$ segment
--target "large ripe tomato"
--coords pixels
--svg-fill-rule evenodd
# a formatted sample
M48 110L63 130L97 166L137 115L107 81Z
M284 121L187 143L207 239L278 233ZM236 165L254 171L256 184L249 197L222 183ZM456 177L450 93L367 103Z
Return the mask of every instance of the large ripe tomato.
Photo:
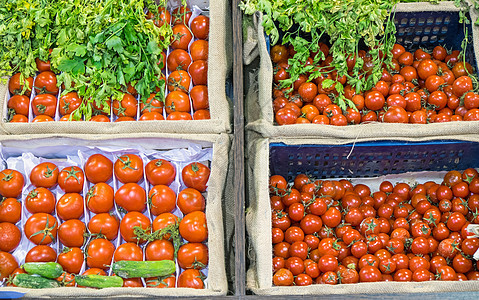
M142 244L146 242L146 240L140 237L145 234L149 234L151 231L151 222L149 218L139 212L134 211L126 214L121 221L120 226L120 233L123 239L127 242Z
M60 187L64 192L69 193L79 193L82 191L84 182L84 174L82 169L76 166L69 167L64 167L59 174L58 179L58 183Z
M174 180L176 176L176 169L174 165L170 162L163 159L154 159L147 164L145 168L146 177L150 184L155 185L165 185L169 186Z
M37 245L48 245L56 239L58 226L56 218L49 214L43 213L37 213L29 217L24 226L24 231L25 235L29 240Z
M207 184L210 174L210 170L207 166L203 164L198 162L194 162L189 164L182 169L182 179L184 183L187 187L194 188L201 192L205 192L207 188Z
M29 97L31 94L32 89L34 80L33 77L24 78L21 74L22 73L16 73L10 78L8 86L9 90L12 95L19 94L23 94L22 92L24 88L26 83L27 83L24 94Z
M89 157L84 166L85 174L87 178L90 182L95 184L101 182L106 182L110 180L113 174L113 164L110 159L101 154L94 154Z
M206 240L208 236L208 231L206 221L206 217L205 213L199 211L195 211L186 215L181 221L179 225L179 230L180 234L183 238L189 242L195 242L200 243Z
M182 70L187 71L192 61L190 55L185 50L181 49L176 49L172 51L171 51L167 58L167 65L170 72L177 70Z
M84 255L82 250L80 248L76 247L71 247L73 248L64 248L62 253L58 255L58 259L57 262L62 266L64 271L71 273L78 274L80 271L82 267L84 259Z
M195 111L203 109L209 109L208 90L207 86L203 85L197 85L192 88L190 92L190 96L192 101L193 108Z
M86 260L88 267L92 268L107 269L111 263L115 249L115 247L110 241L105 239L99 238L100 239L95 239L90 242L86 250Z
M123 100L114 100L113 103L113 112L116 116L121 117L132 117L132 118L136 116L137 112L138 101L131 94L125 93L122 99Z
M53 163L49 162L45 162L39 164L33 168L30 174L30 180L33 185L37 187L51 188L55 186L57 183L59 172L58 167Z
M188 71L191 76L194 85L207 85L208 73L208 64L206 60L196 60L189 66Z
M57 216L61 218L62 220L79 219L83 216L84 210L84 199L80 194L76 193L66 193L57 201L56 208Z
M163 111L164 103L158 99L157 94L151 93L149 97L146 100L142 99L140 103L140 112L143 114L147 112L157 112L161 114L163 113Z
M462 76L457 78L454 82L452 86L454 95L458 97L461 97L466 93L472 90L473 88L472 79L468 76Z
M21 232L16 225L6 222L2 222L4 223L0 223L0 251L11 252L16 249L20 242L22 236Z
M186 71L182 70L175 70L168 76L168 80L167 84L169 92L174 91L181 91L187 93L189 92L189 88L191 84L191 78L189 74Z
M195 269L187 269L180 274L178 278L177 287L181 287L198 289L202 289L204 288L204 284L203 280L206 278L204 274L200 271Z
M159 277L153 277L147 278L145 279L146 285L146 287L151 288L175 288L176 283L176 279L175 275L171 275L171 276L165 278Z
M172 23L175 25L180 24L188 24L192 14L192 12L186 5L182 5L182 6L175 8L172 13L173 19Z
M45 245L37 245L28 251L25 258L25 262L55 262L57 259L57 254L55 250L49 246Z
M172 27L173 34L172 39L170 46L174 49L179 49L188 50L188 46L193 37L191 32L186 25L182 24L177 24Z
M409 118L407 113L405 109L401 107L397 106L391 106L384 115L383 117L383 121L389 123L408 123Z
M167 113L170 114L173 112L190 112L191 109L190 100L187 94L183 92L179 91L173 91L168 94L165 100L165 108Z
M178 193L177 205L184 215L194 211L205 211L205 200L202 194L198 190L191 188L187 188Z
M115 175L120 182L125 183L136 183L140 181L143 176L143 161L140 156L133 154L126 154L119 156L115 162L114 167Z
M139 185L135 183L126 183L117 190L114 197L115 203L122 208L129 212L133 211L142 212L145 210L147 201L146 194L145 190Z
M58 237L60 241L64 246L69 247L79 247L83 246L84 240L84 236L86 232L86 228L85 224L81 221L77 219L72 219L63 223L59 226L58 233Z
M50 214L54 211L55 207L55 197L50 190L40 187L31 191L28 195L25 200L25 206L29 212L33 214L38 213L45 213Z
M153 232L160 231L164 228L169 227L177 226L178 224L178 217L175 215L171 213L163 213L156 217L153 222L152 226L153 228ZM169 239L171 235L169 233L165 235L164 235L163 239Z
M118 236L119 222L116 216L107 213L99 213L91 218L88 224L88 230L93 234L101 235L105 236L109 240L113 240Z
M366 94L365 99L365 107L371 110L377 110L381 109L384 105L385 104L385 100L384 95L377 91L371 91Z
M80 98L76 92L70 92L60 97L59 104L59 111L61 115L65 115L70 114L78 108L81 104L82 103L82 99Z
M201 15L193 19L190 25L191 29L193 33L196 38L205 40L208 39L209 31L209 19L207 16Z
M143 251L141 247L134 243L128 242L129 243L124 243L119 246L115 251L114 256L114 260L115 262L120 261L142 261L143 259Z
M160 240L155 240L151 242L146 246L145 253L145 260L150 261L170 260L174 260L174 250L175 252L172 242L162 239Z
M57 94L59 89L57 86L57 80L56 76L53 72L49 71L44 71L39 74L35 79L34 84L36 93L39 94L48 93L53 95Z
M22 208L21 202L14 198L5 198L1 200L0 201L0 222L8 222L14 224L18 222L21 218L21 214Z
M208 53L209 51L208 46L208 41L204 40L195 40L190 46L189 50L193 61L200 60L208 60Z
M8 100L8 104L7 106L9 110L9 114L13 109L14 114L20 114L28 117L30 100L27 96L23 95L14 95Z
M24 182L24 178L22 174L18 171L9 169L6 169L0 172L0 195L7 198L17 198L21 193L23 188Z
M178 263L181 268L186 269L194 268L195 269L202 269L206 267L208 263L208 250L207 246L201 243L186 243L179 248L177 256L178 258Z
M90 188L86 196L86 204L88 209L92 212L96 214L109 212L114 206L114 194L113 188L109 185L103 182L99 182Z
M13 255L3 251L0 251L0 280L4 280L3 279L8 277L17 267L18 269L18 263Z
M171 212L176 208L176 198L177 198L176 194L172 189L165 185L156 185L149 191L148 200L150 204L150 210L153 215L156 216L162 213Z

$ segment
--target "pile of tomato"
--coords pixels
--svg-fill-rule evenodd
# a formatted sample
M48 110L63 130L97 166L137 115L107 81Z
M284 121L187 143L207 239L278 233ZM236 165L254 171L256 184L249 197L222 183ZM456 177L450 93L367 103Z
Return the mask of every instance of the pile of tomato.
M462 61L459 50L447 51L443 46L436 46L431 53L419 48L414 52L409 52L401 45L395 44L392 50L392 66L384 66L381 77L375 86L370 90L358 93L354 87L348 84L346 76L338 77L337 72L332 67L328 67L332 59L328 46L320 42L320 49L327 58L319 64L324 73L312 81L308 81L308 74L300 76L291 87L281 88L281 81L289 78L288 67L288 59L296 53L291 46L275 45L271 50L271 58L274 64L273 108L275 115L275 121L279 125L305 123L326 124L341 126L368 122L409 123L420 124L459 121L479 121L479 95L472 79L469 75L474 73L470 63ZM364 60L363 70L367 75L373 67L371 56L362 49L356 57L352 55L347 59L348 71L352 71L358 56ZM335 97L339 95L335 86L339 83L343 85L344 97L355 105L343 111L336 103ZM305 65L312 65L315 52L307 60ZM323 85L324 80L335 83Z
M142 158L135 154L123 154L114 163L103 154L94 154L88 158L83 169L77 166L60 168L52 161L43 162L35 166L29 174L31 185L25 186L24 176L16 170L6 169L0 172L0 195L4 197L0 204L0 280L7 279L7 285L12 285L13 276L24 271L17 266L24 262L58 262L65 271L57 280L65 286L75 286L74 274L95 274L107 276L112 262L125 260L138 261L174 260L178 265L177 274L164 278L135 278L124 280L124 287L179 287L204 288L205 271L208 264L207 230L204 198L210 173L209 167L199 162L192 162L183 167L180 174L182 188L178 194L170 187L177 177L175 164L163 159L150 160L145 166ZM115 179L117 188L113 189ZM56 196L62 195L58 200Z
M270 200L272 212L273 282L276 286L302 286L314 284L346 284L362 282L393 281L468 280L479 280L479 262L473 259L473 255L479 248L479 238L466 230L469 224L479 224L479 177L476 169L467 169L463 172L451 171L444 176L442 184L430 181L412 186L406 183L393 184L389 181L382 181L378 191L373 192L366 184L353 184L347 180L315 180L304 174L299 175L290 184L280 175L270 176Z
M151 11L145 16L150 19L155 18L155 24L159 27L166 23L172 27L173 35L171 43L167 53L163 52L161 61L157 62L162 66L163 73L160 79L165 80L167 88L166 98L162 100L158 93L152 93L148 99L139 99L137 92L131 84L125 87L125 92L122 99L99 104L95 101L91 103L93 115L89 121L106 122L161 120L191 120L210 119L207 83L208 55L209 16L199 15L191 20L192 12L188 7L182 6L170 12L160 6L157 19ZM29 110L31 105L32 122L55 121L57 109L60 117L58 121L76 120L71 118L71 114L82 105L83 99L74 91L59 96L59 86L56 75L51 69L50 62L44 62L37 58L36 62L39 73L35 78L31 77L26 79L30 85L22 95L23 85L18 72L9 79L9 90L11 97L8 101L8 114L7 118L9 122L29 122ZM33 86L35 93L30 102Z

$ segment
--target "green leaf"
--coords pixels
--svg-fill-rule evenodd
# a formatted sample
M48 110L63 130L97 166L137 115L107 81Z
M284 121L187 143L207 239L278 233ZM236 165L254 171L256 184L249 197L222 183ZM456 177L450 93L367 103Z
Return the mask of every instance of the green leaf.
M65 59L61 61L60 60L59 67L58 65L59 70L65 72L69 72L75 75L81 74L85 73L85 68L84 61L81 59Z
M108 49L112 49L119 53L122 53L123 51L122 40L117 36L112 36L105 43L108 48Z

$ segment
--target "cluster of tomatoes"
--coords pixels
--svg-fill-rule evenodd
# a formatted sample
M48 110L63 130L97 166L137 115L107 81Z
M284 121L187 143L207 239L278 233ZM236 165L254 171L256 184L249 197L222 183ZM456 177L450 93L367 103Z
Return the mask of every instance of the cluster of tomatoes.
M386 281L474 280L479 280L479 263L471 258L479 248L479 238L473 236L466 228L471 224L479 224L479 177L476 169L468 169L462 172L452 170L446 174L441 184L430 181L412 186L405 183L393 184L387 180L380 183L379 191L373 192L364 184L353 185L349 180L315 180L302 173L289 184L281 175L270 176L270 197L272 213L273 283L277 286L350 283Z
M207 83L209 19L206 15L200 15L191 20L192 12L189 8L182 6L173 10L172 14L164 8L159 8L158 20L150 11L146 17L151 19L155 18L155 24L160 27L165 23L172 26L173 35L168 56L164 51L159 63L166 74L167 78L162 74L160 79L165 80L168 91L166 99L161 99L156 93L152 93L148 99L137 100L138 94L134 87L129 83L122 99L99 104L94 101L92 105L93 117L89 120L98 122L123 121L135 121L139 112L138 121L153 120L175 120L210 119ZM23 82L19 73L14 74L9 80L9 89L11 97L8 101L8 122L28 122L29 110L31 105L32 122L55 121L57 106L60 117L59 121L75 120L69 115L82 105L83 100L75 91L64 94L57 100L59 89L56 75L51 70L50 61L44 62L37 58L36 63L39 73L35 78L31 77L27 78L28 86L25 92ZM35 87L35 94L30 103L30 97L33 87ZM111 112L111 105L114 118L110 118Z
M280 82L290 77L288 59L295 54L294 48L276 44L271 51L271 58L275 65L274 71L273 106L277 125L305 123L326 124L341 126L366 122L410 123L419 124L458 121L470 121L479 120L479 94L474 91L473 80L469 75L474 73L470 64L461 60L459 51L448 52L443 46L436 46L431 54L420 48L413 53L396 43L392 50L392 66L384 66L381 78L371 90L358 93L353 86L348 84L346 76L338 77L336 72L332 67L328 67L332 59L328 46L321 43L320 48L326 58L319 66L323 73L316 79L309 81L307 75L300 75L291 88L280 88ZM355 107L349 107L344 111L334 102L338 93L336 86L339 82L343 87L344 97L352 102ZM367 75L373 67L371 56L362 49L357 55L364 60L363 70ZM347 58L348 71L351 72L356 63L356 55ZM315 52L307 60L306 65L312 65ZM326 79L332 84L324 84Z
M162 159L150 160L144 168L142 158L135 154L120 155L114 163L102 154L94 154L89 157L83 168L71 166L60 169L54 162L44 162L35 166L29 174L32 189L23 200L26 218L21 231L18 227L22 212L22 205L17 198L21 197L25 179L20 172L10 169L0 171L0 193L4 198L0 205L0 280L6 278L9 286L15 274L25 272L18 265L14 252L21 242L22 232L27 240L21 247L28 246L24 262L58 262L65 271L57 280L68 286L75 286L74 274L97 274L106 276L112 261L176 260L181 269L177 280L175 275L165 278L147 278L144 283L148 287L181 287L204 288L202 269L208 265L208 248L204 243L208 234L205 212L205 199L202 193L206 191L210 172L207 166L198 162L191 163L182 168L181 179L186 187L177 194L170 186L176 179L176 166L170 162ZM124 280L125 287L144 287L141 277ZM112 188L113 171L119 187L116 191ZM142 186L145 175L149 190L148 195ZM57 202L55 194L63 194Z

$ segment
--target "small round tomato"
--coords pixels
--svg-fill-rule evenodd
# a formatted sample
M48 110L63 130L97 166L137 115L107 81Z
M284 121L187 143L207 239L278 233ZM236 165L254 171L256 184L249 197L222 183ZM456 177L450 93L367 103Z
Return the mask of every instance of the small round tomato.
M192 62L188 69L188 71L191 76L192 81L194 85L207 85L208 61L204 60L197 60L193 62Z
M163 159L154 159L147 164L145 168L146 177L150 184L155 185L164 185L169 186L174 180L176 176L176 169L174 165L170 162Z
M139 237L139 235L149 234L151 231L151 222L149 218L139 212L134 211L126 214L123 218L120 223L120 233L123 239L127 242L142 244L147 241Z
M123 100L114 100L113 103L113 112L116 116L121 117L130 117L132 118L136 116L137 112L138 101L131 94L125 93L122 99Z
M86 232L86 228L85 224L81 221L77 219L71 219L61 224L58 230L58 237L60 241L64 246L69 247L79 247L83 246L84 240L84 235Z
M5 222L1 223L0 224L0 251L11 252L16 249L20 242L22 234L21 233L17 226L11 223Z
M180 49L187 50L189 44L193 37L191 32L188 28L188 27L183 24L177 24L172 27L172 41L170 42L170 46L174 49Z
M195 41L190 45L189 50L191 57L193 61L200 60L208 60L208 56L209 48L208 41L199 39Z
M190 112L191 109L190 102L188 95L186 93L179 91L173 91L168 94L165 100L165 108L167 113L170 114L173 112Z
M126 154L119 156L115 162L114 167L115 175L120 182L125 183L136 183L140 181L143 176L143 161L140 156L133 154Z
M162 213L171 212L176 208L176 198L177 198L176 194L172 189L165 185L156 185L149 191L148 200L150 204L150 209L152 214L156 216Z
M7 198L17 198L21 193L23 188L24 182L24 178L22 174L18 171L9 169L6 169L0 172L0 195Z
M179 225L179 230L180 234L183 238L189 242L193 242L200 243L206 240L208 236L208 231L206 221L206 214L200 211L196 211L188 214L182 219Z
M25 235L29 240L37 245L47 245L56 239L58 226L56 218L49 214L43 213L37 213L29 217L24 226L24 231Z
M117 237L118 233L119 225L120 227L117 217L108 213L100 213L93 216L90 220L88 224L88 230L93 234L105 236L109 241L113 240Z
M177 287L189 288L202 289L204 288L204 284L203 280L206 278L204 274L200 271L195 269L187 269L180 274L178 278Z
M432 75L436 75L438 68L437 64L432 60L430 59L423 59L419 64L417 68L417 72L420 79L426 80L427 78L428 77Z
M191 188L187 188L182 190L178 195L177 203L178 207L185 215L191 212L196 211L205 211L205 200L202 194L198 190Z
M9 113L18 114L26 116L28 116L29 110L30 99L27 96L23 95L14 95L8 100L8 104L7 106L9 110Z
M30 262L55 262L57 259L57 255L56 251L49 246L43 245L37 245L29 250L25 257L25 263Z
M30 180L33 185L37 187L51 188L55 186L57 183L59 172L58 167L53 163L49 162L45 162L39 164L33 168L30 174Z
M59 104L59 111L61 115L65 115L70 114L77 109L81 105L82 101L82 100L78 95L76 92L70 92L60 97Z
M174 70L168 77L167 85L170 92L175 91L181 91L187 93L189 92L189 90L191 83L191 78L189 74L185 71L183 70Z
M29 212L33 214L38 213L45 213L50 214L54 211L55 207L55 197L50 190L40 187L31 191L28 195L25 200L25 206Z
M113 164L111 160L101 154L94 154L89 157L84 166L85 174L87 178L90 182L95 184L101 182L106 182L110 180L113 174Z
M198 162L194 162L189 164L182 169L182 179L184 183L187 187L194 188L201 192L205 192L207 188L207 184L210 174L210 170L207 166L203 164Z
M8 222L14 224L18 222L21 218L21 214L22 208L21 202L14 198L3 198L0 202L0 222Z
M57 216L61 218L62 220L79 219L83 216L84 210L84 200L82 196L78 193L66 193L59 199L56 205Z
M0 251L0 280L2 280L6 278L15 271L18 267L18 263L13 255L10 254L6 252Z
M205 85L196 85L191 89L190 93L191 101L192 99L193 109L196 111L209 108L208 91L207 86Z
M62 266L64 271L71 273L78 274L81 270L83 263L84 259L84 255L82 250L80 248L76 247L72 247L70 248L64 248L62 253L58 255L58 259L57 262Z
M146 194L145 190L139 185L135 183L126 183L117 190L114 196L115 203L124 209L129 212L133 211L142 212L145 210L147 201Z
M209 31L209 19L207 16L201 15L193 19L190 25L191 30L196 38L204 40L208 39Z
M161 114L163 113L163 111L164 103L157 98L159 98L156 93L151 93L149 97L146 100L142 99L140 103L140 112L143 114L147 112L157 112Z
M192 12L187 6L183 5L182 6L175 8L172 13L173 19L172 23L175 25L180 24L188 24L192 14Z
M138 246L139 245L132 243L128 242L122 244L115 250L114 255L114 260L115 262L122 261L142 261L143 259L143 252L142 248Z
M19 94L24 94L29 97L31 93L33 86L34 79L31 77L26 78L20 73L15 73L10 79L8 84L9 92L13 95ZM23 93L23 89L25 89L25 92Z
M107 269L111 263L113 255L115 250L115 246L108 240L100 238L90 241L86 250L86 257L87 267L92 268Z
M145 260L150 261L170 260L174 260L174 252L175 250L172 242L162 239L160 240L155 240L149 243L148 244L145 249Z
M37 75L34 82L35 90L37 94L40 94L47 93L55 95L57 94L59 89L57 86L57 80L56 76L53 72L49 71L44 71Z
M153 232L161 231L164 228L170 226L176 226L178 223L178 217L171 213L163 213L156 217L153 222L152 227L153 225ZM166 233L162 238L167 240L171 237L170 233Z
M201 269L205 268L208 264L208 247L201 243L186 243L179 248L177 256L178 258L178 263L182 269L191 269L189 268L197 269Z
M58 183L60 187L64 192L69 193L79 193L82 191L84 182L84 174L82 169L76 166L69 167L64 167L59 174L58 179Z
M87 194L86 199L86 204L88 209L92 212L96 214L109 212L113 208L114 204L113 188L109 185L102 182L100 182L91 187Z
M192 61L190 55L185 50L181 49L176 49L172 51L171 51L167 58L167 64L169 71L182 70L187 71Z
M385 104L385 100L384 95L377 91L371 91L366 94L365 101L365 107L371 110L377 110L381 109L384 105Z

